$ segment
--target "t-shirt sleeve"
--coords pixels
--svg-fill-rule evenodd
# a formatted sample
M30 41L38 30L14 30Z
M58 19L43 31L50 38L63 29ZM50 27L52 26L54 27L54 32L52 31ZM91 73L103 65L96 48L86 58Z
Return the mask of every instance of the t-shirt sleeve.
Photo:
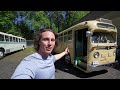
M52 56L53 58L54 63L56 60L55 56L54 55Z
M19 75L17 75L10 78L12 79L34 79L32 77L27 74L21 74Z
M25 61L25 60L21 62L16 69L11 78L12 79L31 79L35 77L35 65L30 61Z

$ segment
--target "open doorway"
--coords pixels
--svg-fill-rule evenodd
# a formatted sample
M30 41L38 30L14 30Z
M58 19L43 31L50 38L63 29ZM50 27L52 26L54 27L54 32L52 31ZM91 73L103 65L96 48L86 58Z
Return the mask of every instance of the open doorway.
M87 28L85 29L75 31L75 60L78 60L79 59L84 62L87 56L87 41L86 32L88 29Z

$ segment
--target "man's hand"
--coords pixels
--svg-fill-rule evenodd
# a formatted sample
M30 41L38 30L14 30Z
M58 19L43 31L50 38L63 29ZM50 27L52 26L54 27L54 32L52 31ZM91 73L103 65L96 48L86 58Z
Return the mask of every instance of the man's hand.
M64 52L66 53L64 54L68 54L69 52L69 51L68 47L67 47Z
M62 52L62 53L54 55L56 59L57 60L58 60L65 55L69 53L69 51L68 46L65 50L65 51Z

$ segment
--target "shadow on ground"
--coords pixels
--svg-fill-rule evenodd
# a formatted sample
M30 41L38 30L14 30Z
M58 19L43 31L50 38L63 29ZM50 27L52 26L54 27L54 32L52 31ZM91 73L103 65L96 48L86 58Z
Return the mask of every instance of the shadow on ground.
M16 53L21 51L23 50L17 50L19 51L15 51L10 53L5 54L3 58L1 59L0 60L1 60L6 57Z
M62 57L62 59L55 62L56 71L56 73L58 68L60 70L68 73L76 76L82 78L87 78L92 77L98 75L104 74L108 72L107 70L96 71L94 72L89 73L85 73L82 71L69 64L66 63Z

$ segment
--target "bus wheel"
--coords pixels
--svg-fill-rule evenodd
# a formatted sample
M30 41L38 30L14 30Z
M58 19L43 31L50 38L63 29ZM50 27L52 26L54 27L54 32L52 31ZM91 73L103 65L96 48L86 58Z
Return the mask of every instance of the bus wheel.
M69 54L67 55L65 55L65 61L68 65L69 64L71 63L71 59Z
M24 50L26 48L23 46L22 50Z
M4 56L4 51L0 49L0 58L1 60Z

